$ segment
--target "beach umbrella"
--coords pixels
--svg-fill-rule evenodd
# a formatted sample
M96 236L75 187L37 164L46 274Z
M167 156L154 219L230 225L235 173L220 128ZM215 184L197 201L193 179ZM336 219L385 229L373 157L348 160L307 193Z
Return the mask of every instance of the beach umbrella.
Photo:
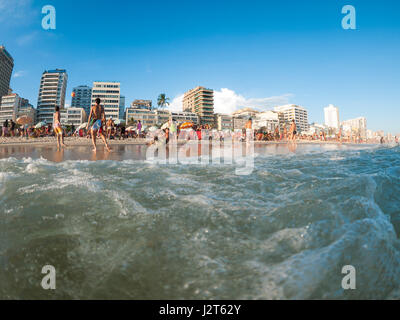
M119 124L125 123L125 120L121 119L117 119L113 122L117 125L121 125Z
M22 125L32 124L33 123L33 119L26 115L19 117L16 121L17 124Z
M150 130L147 131L151 132L154 132L158 130L158 128L154 126L148 129Z
M186 132L190 133L191 132L195 132L193 128L188 128L184 129L181 129L182 132Z
M84 123L80 125L76 130L77 131L82 129L86 129L87 125L87 123Z
M35 127L35 129L39 129L45 126L46 126L46 122L42 122L38 123Z
M169 128L169 122L167 122L163 124L161 128L163 130L167 128Z
M125 130L128 131L136 131L136 127L130 126L132 127L129 127Z
M194 125L195 124L188 122L184 122L186 123L181 124L180 128L181 130L186 129L192 128Z

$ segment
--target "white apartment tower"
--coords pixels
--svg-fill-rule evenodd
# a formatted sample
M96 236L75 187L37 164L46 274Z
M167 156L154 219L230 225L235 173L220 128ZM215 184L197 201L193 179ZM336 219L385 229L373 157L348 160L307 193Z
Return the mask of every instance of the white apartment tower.
M120 115L120 82L94 82L93 84L91 104L94 105L97 98L101 98L101 105L104 107L106 119L113 118L111 119L115 120L119 119Z
M339 116L339 109L331 104L328 107L324 108L325 121L325 125L330 128L332 128L339 129L340 125Z
M16 121L18 115L18 111L21 105L22 101L18 94L13 93L13 94L2 96L0 102L0 121L1 125L5 120L11 120Z
M351 136L355 135L359 135L363 138L367 138L367 121L365 117L359 117L359 118L343 121L341 125L344 133Z
M308 111L304 108L300 106L294 105L286 105L282 106L276 107L273 110L281 114L281 119L282 125L290 125L290 124L294 119L297 126L297 128L299 132L300 133L304 131L308 131L309 127L308 116Z
M53 123L53 116L56 106L60 107L60 109L63 109L65 105L65 97L67 85L68 77L66 70L61 69L57 69L43 72L40 85L38 101L37 110L38 122L45 121L50 124Z

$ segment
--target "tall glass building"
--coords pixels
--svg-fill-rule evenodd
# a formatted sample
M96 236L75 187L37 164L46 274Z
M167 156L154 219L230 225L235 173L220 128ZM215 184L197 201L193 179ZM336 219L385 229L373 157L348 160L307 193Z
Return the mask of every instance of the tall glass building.
M74 88L73 89L71 107L76 108L82 108L84 109L86 114L89 115L91 106L92 88L88 86L79 86Z
M5 48L4 46L0 46L0 98L9 94L9 89L11 77L14 65L14 61L12 57Z

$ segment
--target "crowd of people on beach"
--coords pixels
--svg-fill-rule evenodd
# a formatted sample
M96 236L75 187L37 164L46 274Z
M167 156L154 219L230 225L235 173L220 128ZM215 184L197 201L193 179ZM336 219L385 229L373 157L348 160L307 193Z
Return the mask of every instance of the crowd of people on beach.
M218 130L214 129L209 125L200 125L185 123L186 127L179 124L172 118L160 128L152 127L153 131L149 132L142 124L139 119L135 126L128 127L123 123L116 123L112 118L106 119L104 109L101 105L101 100L97 99L96 104L92 106L87 124L76 128L73 125L66 128L61 125L61 119L60 108L56 106L52 124L37 126L28 124L20 125L12 120L6 120L2 126L1 137L18 137L26 139L32 139L46 137L55 137L56 139L58 148L65 147L64 138L67 137L84 138L91 139L93 146L93 151L97 150L96 142L97 138L101 139L105 145L107 150L111 150L108 144L107 140L141 139L151 138L150 144L163 140L168 144L171 138L176 136L180 140L202 140L207 139L215 141L222 141L228 137L238 141L247 141L250 139L256 142L284 142L311 141L330 142L353 143L366 143L368 142L359 135L343 135L341 129L334 135L328 137L324 131L316 132L311 135L300 134L294 119L289 126L277 127L273 130L267 130L266 128L254 129L253 120L250 118L241 130ZM379 143L383 143L386 141L382 138ZM395 137L396 143L398 143L398 137Z

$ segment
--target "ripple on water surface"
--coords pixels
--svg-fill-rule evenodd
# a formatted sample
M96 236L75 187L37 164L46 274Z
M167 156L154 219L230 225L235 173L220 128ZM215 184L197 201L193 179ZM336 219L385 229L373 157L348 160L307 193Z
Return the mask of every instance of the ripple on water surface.
M47 298L114 299L329 299L393 298L398 296L400 262L398 234L400 225L400 148L372 148L368 149L323 150L293 154L269 155L260 153L256 160L254 172L248 176L237 176L232 166L158 165L137 160L115 161L70 161L55 163L43 159L11 158L0 160L0 268L5 271L0 274L0 298L43 299ZM57 291L49 293L40 288L42 266L55 265L57 272ZM347 264L357 268L357 290L349 292L341 289L342 269Z

